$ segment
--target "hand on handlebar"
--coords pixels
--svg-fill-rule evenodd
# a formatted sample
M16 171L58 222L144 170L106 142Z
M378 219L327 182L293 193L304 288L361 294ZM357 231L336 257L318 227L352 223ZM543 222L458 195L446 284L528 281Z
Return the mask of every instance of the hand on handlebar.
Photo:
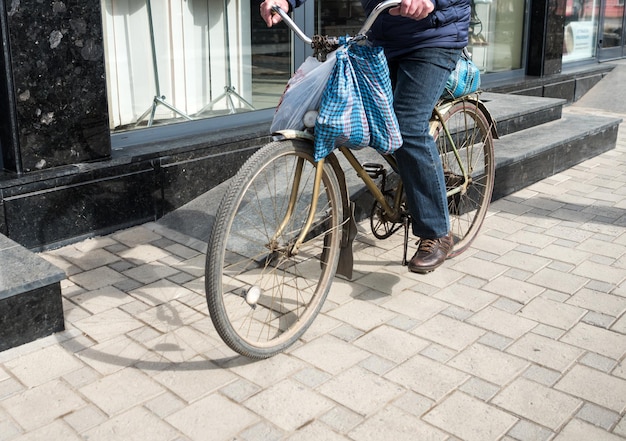
M416 20L420 20L426 17L434 10L434 6L431 0L401 0L401 4L396 7L389 9L389 15L400 15L406 17L412 18Z
M273 6L278 6L285 11L289 11L289 3L285 0L264 0L260 5L260 13L262 17L266 23L268 27L272 27L275 24L279 23L282 19L279 15L275 13L272 9Z

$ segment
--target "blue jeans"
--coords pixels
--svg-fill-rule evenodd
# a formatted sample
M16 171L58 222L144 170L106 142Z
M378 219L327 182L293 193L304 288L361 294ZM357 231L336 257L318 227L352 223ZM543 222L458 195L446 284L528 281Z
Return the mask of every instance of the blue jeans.
M435 142L429 132L429 121L432 111L444 89L446 81L461 53L460 49L423 48L415 51L401 58L388 61L394 93L394 106L403 140L403 146L395 152L401 178L404 184L408 208L412 218L412 233L421 238L435 239L448 234L450 226L445 184L442 167Z

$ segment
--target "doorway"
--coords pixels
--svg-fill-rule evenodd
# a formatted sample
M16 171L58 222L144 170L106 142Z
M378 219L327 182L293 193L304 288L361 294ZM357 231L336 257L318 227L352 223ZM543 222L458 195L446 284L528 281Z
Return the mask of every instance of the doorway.
M624 25L625 19L624 15L625 7L625 0L602 0L600 10L600 23L598 45L598 58L601 61L625 57L626 53L626 35L624 31Z

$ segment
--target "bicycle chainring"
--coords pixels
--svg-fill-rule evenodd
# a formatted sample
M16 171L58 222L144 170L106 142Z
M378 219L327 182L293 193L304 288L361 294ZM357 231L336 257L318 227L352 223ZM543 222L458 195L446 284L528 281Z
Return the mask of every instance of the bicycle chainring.
M387 239L403 226L402 222L394 222L387 215L379 202L375 201L372 208L370 218L370 225L373 235L378 239ZM384 195L389 204L393 206L394 201L393 192L385 192Z

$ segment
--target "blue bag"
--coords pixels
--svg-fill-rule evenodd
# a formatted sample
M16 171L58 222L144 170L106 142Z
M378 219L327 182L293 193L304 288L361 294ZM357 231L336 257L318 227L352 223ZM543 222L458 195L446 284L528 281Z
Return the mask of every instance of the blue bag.
M441 98L450 99L456 98L476 92L480 86L480 70L471 60L470 55L466 48L465 48L456 64L455 68L450 75L448 79L443 93Z
M323 95L315 125L315 161L322 159L332 152L336 147L345 146L358 149L370 146L385 154L392 153L402 145L402 139L393 106L393 98L388 65L382 48L351 43L336 50L336 62Z

